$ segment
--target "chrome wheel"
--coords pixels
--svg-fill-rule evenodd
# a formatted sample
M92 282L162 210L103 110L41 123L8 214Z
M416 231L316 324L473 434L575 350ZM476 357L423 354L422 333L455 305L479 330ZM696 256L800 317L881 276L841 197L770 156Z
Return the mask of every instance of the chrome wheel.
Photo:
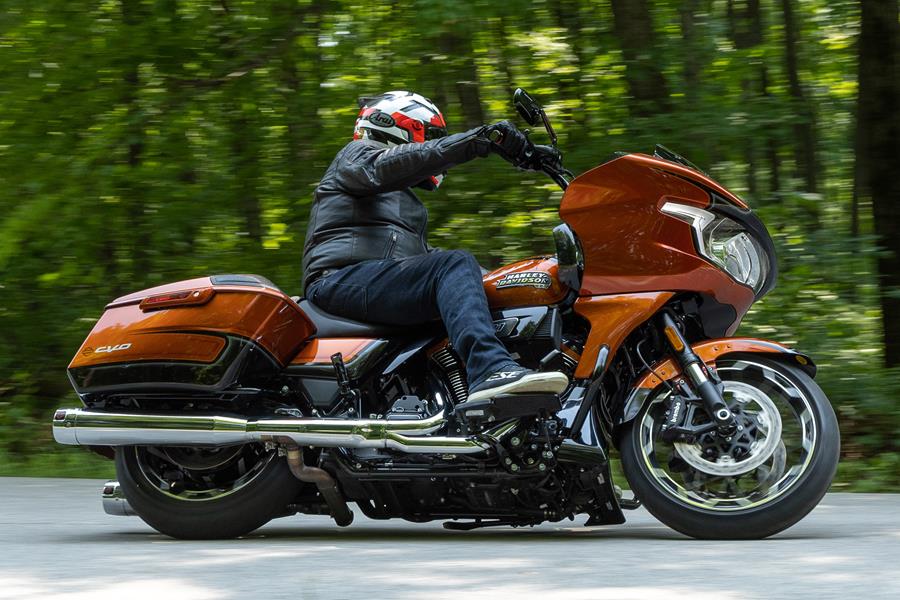
M723 439L715 431L702 435L693 443L665 443L659 437L660 426L664 419L669 391L663 388L651 399L638 424L639 446L644 463L656 487L680 503L718 512L740 511L769 503L791 489L811 465L818 434L811 399L798 385L779 371L763 363L750 360L735 360L719 364L718 372L724 383L724 397L736 418L738 429L732 436ZM697 410L694 425L709 421L704 412Z
M136 461L143 479L162 495L179 500L195 502L216 500L234 493L253 482L276 455L275 450L269 451L259 444L246 445L221 448L149 447L134 447Z

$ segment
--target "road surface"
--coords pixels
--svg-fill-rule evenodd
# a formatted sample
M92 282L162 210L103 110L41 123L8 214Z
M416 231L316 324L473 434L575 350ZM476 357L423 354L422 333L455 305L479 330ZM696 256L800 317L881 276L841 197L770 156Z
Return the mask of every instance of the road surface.
M691 540L663 526L642 509L627 513L627 525L584 529L581 520L526 529L488 529L472 532L446 531L437 523L376 522L364 519L357 509L355 524L342 530L323 517L291 517L273 522L245 539L207 542L177 542L156 533L136 517L111 517L101 511L98 480L0 478L0 600L62 599L66 600L289 599L380 598L403 599L459 598L474 599L658 599L739 600L755 598L866 598L900 598L900 495L832 494L804 521L770 540L746 542L711 542Z

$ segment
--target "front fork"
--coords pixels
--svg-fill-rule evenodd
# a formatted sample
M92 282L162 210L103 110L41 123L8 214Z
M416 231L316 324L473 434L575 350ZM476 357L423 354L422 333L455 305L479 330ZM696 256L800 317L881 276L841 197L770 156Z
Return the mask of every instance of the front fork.
M704 363L693 351L690 345L683 336L675 320L669 312L664 312L661 317L661 323L664 335L675 359L693 391L700 399L708 414L715 424L720 434L729 435L734 432L736 427L734 415L724 400L721 391L721 381L712 369L707 369Z

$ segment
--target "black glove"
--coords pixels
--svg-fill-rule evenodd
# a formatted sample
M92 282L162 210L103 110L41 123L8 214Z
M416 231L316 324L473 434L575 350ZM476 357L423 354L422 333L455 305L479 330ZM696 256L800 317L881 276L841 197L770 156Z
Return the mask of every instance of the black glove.
M529 168L530 159L533 153L533 145L524 133L517 128L510 122L506 120L485 127L482 134L492 142L491 149L516 166L522 168Z

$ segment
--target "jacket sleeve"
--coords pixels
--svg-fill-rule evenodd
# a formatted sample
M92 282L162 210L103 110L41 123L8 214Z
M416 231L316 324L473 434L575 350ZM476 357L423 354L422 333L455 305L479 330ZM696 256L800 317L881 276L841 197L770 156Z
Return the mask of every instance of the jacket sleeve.
M490 141L480 135L482 127L469 131L421 143L412 143L389 147L363 140L354 141L346 146L335 166L334 186L352 195L361 196L405 189L416 185L431 176L439 174L454 166L490 154Z

